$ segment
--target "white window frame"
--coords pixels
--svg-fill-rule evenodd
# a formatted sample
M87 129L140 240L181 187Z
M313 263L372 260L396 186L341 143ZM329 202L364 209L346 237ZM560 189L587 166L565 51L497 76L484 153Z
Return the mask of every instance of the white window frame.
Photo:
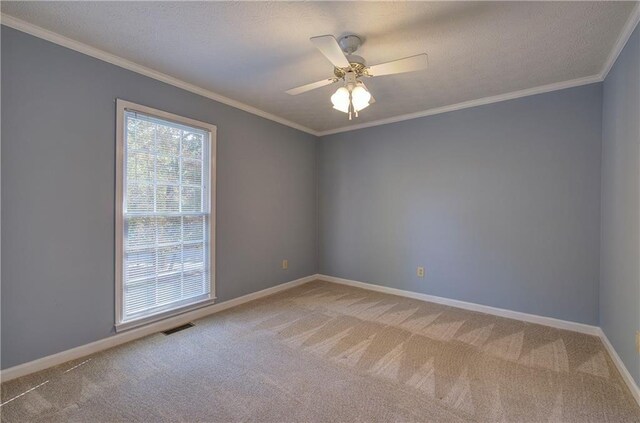
M116 185L115 226L116 230L115 239L116 244L115 253L115 295L116 303L115 328L117 332L130 329L213 304L216 298L215 293L215 280L216 268L215 264L216 192L216 126L211 124L184 117L127 101L120 99L116 99ZM125 129L124 124L126 111L132 111L180 124L197 128L209 132L209 173L210 177L209 186L209 281L210 287L209 294L206 298L140 318L124 320L124 224L124 199L125 135Z

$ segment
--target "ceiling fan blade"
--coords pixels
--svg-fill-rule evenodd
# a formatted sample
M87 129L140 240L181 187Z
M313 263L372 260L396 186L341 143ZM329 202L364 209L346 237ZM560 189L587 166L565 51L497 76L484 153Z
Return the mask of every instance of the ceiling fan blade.
M325 35L323 36L311 37L310 40L320 51L335 67L342 68L349 67L351 66L335 38L331 35Z
M318 88L334 83L337 80L332 78L333 79L327 79L308 84L287 90L286 93L290 95L296 95Z
M379 76L395 74L416 71L424 69L427 67L427 54L422 53L418 55L380 64L369 67L366 73L370 76Z

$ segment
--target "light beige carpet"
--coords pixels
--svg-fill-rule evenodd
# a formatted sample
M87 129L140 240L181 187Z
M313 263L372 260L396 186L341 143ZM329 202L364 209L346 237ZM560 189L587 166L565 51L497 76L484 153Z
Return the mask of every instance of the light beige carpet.
M449 307L322 282L315 282L196 321L196 326L169 336L158 334L2 385L2 422L119 422L209 421L318 422L476 421L481 422L640 422L640 411L598 338ZM14 398L37 385L32 391Z

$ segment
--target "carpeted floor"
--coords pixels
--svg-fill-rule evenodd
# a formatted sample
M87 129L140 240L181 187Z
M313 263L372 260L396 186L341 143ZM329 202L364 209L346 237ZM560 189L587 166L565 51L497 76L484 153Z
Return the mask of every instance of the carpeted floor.
M464 421L493 422L640 422L640 411L598 338L562 330L324 282L314 282L197 321L195 327L167 336L158 334L2 385L2 422L104 422L127 421L145 422L186 421L234 422L239 421L285 422ZM11 399L35 386L39 386L18 398Z

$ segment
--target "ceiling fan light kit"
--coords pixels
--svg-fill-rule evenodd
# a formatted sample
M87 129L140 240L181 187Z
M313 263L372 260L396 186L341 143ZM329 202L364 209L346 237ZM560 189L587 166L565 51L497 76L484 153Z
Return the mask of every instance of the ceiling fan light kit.
M291 95L296 95L337 82L343 81L344 85L337 90L331 97L333 108L347 114L350 121L353 116L358 117L358 112L369 106L375 100L360 78L397 74L421 70L427 67L427 55L423 54L368 67L364 58L353 54L363 42L357 35L348 35L341 37L338 41L331 35L311 37L310 40L334 66L334 77L291 89L285 92Z
M353 116L358 117L358 112L370 105L371 95L363 84L357 80L353 72L348 72L345 76L345 86L341 87L331 96L331 100L334 109L335 109L348 114L350 121Z

